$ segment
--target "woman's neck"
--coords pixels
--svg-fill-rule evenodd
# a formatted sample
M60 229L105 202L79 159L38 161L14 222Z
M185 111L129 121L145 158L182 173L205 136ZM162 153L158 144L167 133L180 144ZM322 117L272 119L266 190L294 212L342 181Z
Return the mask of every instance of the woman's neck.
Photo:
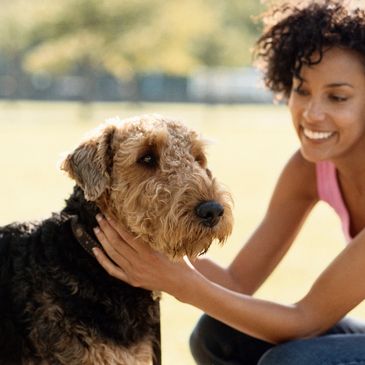
M335 164L338 176L342 183L347 185L351 187L357 193L361 195L365 195L365 164L364 162L365 158L363 158L362 161L358 160L341 159L332 161Z

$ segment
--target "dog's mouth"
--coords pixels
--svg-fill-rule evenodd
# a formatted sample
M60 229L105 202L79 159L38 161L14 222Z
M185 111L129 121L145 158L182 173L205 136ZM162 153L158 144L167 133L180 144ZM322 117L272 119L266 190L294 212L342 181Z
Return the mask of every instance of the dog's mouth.
M174 261L181 259L184 256L194 259L205 254L213 243L217 242L221 245L225 243L231 232L232 228L231 222L223 216L216 222L207 223L199 221L189 225L182 221L180 225L173 230L170 235L164 235L164 243L156 236L152 245L153 247L166 254Z

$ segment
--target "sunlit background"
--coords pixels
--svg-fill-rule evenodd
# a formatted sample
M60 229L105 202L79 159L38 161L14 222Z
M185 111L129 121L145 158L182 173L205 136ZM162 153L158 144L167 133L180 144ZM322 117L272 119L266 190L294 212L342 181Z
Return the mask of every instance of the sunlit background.
M143 113L157 112L179 118L215 142L208 149L209 164L212 171L231 191L235 201L235 227L232 236L224 247L213 246L207 254L225 266L229 263L262 218L276 180L283 166L298 145L286 106L272 103L272 96L262 85L260 73L253 67L251 52L254 41L260 34L261 24L255 18L265 7L257 0L61 0L55 1L33 0L0 0L0 165L1 169L0 192L0 225L16 220L41 219L61 209L73 183L58 171L57 164L62 153L74 147L86 132L108 118L118 115L122 118ZM327 205L319 204L311 215L289 254L257 294L261 297L287 303L298 300L306 292L317 275L343 247L343 239L338 219ZM164 365L193 365L188 346L189 335L201 312L164 294L162 301L162 355ZM365 317L365 308L355 309L355 315Z
M99 100L108 101L219 102L269 101L271 96L262 89L257 91L259 76L251 67L251 48L260 30L259 21L254 22L252 17L260 12L263 7L259 1L223 0L65 0L55 1L33 0L1 0L0 29L0 96L7 99L70 100L89 102Z

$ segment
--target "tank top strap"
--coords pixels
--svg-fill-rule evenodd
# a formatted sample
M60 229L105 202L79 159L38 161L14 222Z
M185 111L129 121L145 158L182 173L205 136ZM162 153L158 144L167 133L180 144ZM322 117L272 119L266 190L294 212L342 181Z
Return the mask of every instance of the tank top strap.
M329 204L335 211L339 217L341 221L344 234L347 242L351 241L352 238L350 232L350 217L341 192L337 176L336 166L331 161L322 161L315 164L316 165L317 187L319 199Z

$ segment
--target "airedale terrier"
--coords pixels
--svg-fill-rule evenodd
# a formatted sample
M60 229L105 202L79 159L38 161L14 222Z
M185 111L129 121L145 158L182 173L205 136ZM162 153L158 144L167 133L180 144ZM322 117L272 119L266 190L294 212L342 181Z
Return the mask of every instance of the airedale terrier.
M0 363L6 365L142 365L160 362L159 337L159 302L153 298L150 291L130 286L109 276L93 257L90 248L97 244L92 228L96 226L95 216L100 210L113 217L124 227L140 237L157 250L165 253L173 260L186 255L194 257L207 250L213 240L224 241L232 230L231 196L218 184L207 167L203 141L198 134L177 121L157 116L143 116L124 120L112 120L101 126L66 157L61 166L76 183L74 190L62 211L41 222L31 223L13 223L0 229Z

